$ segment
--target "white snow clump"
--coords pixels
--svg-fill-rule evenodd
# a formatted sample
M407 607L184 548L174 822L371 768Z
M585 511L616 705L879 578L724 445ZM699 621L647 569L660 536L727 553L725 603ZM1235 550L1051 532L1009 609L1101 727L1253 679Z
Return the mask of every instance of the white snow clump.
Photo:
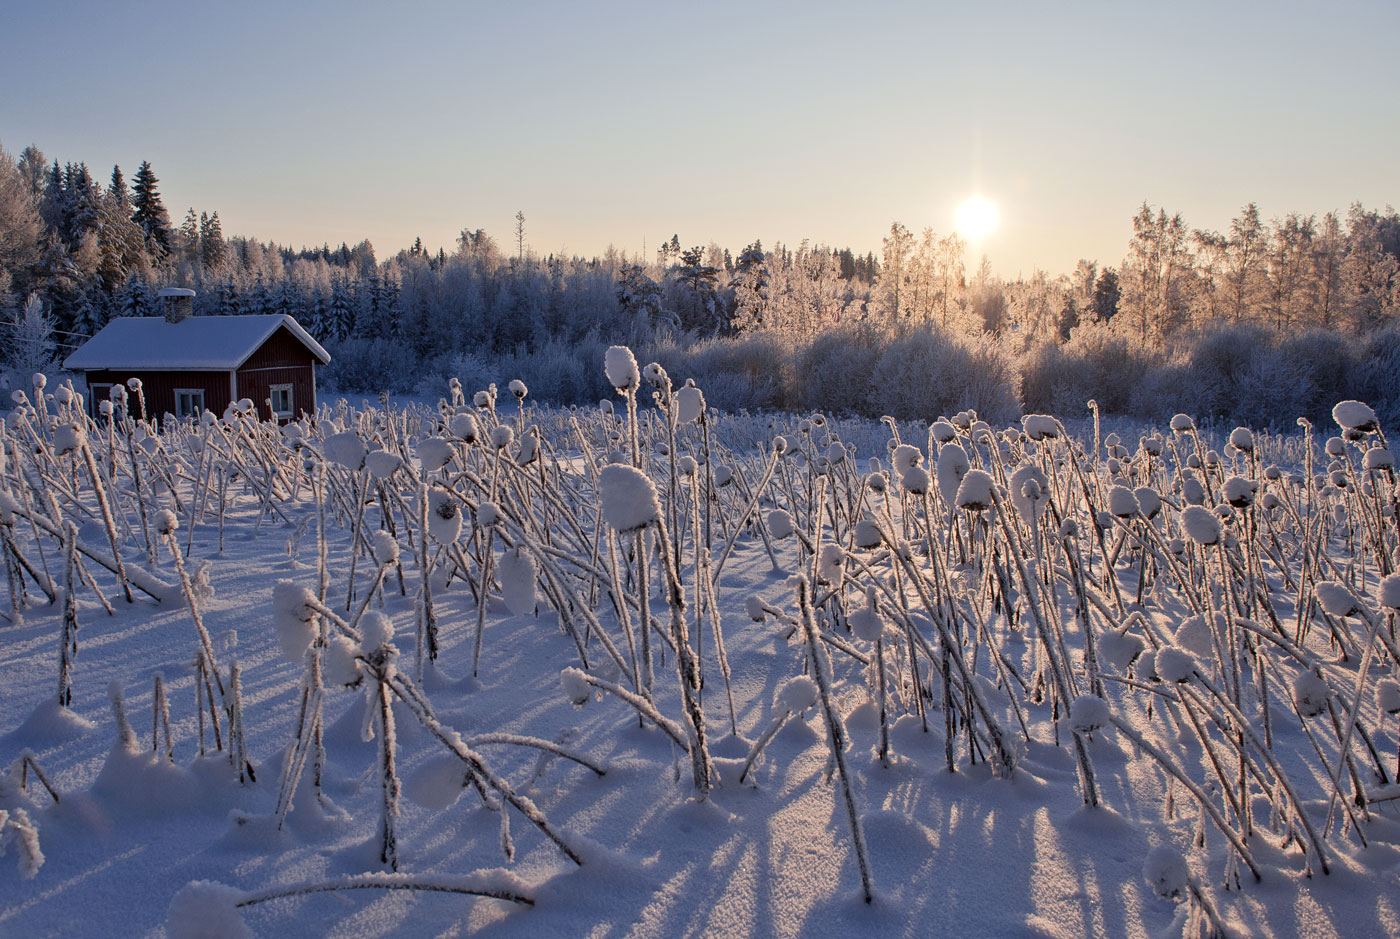
M706 407L704 396L700 389L692 384L688 384L676 392L677 422L684 424L694 422L702 416Z
M1380 606L1393 610L1400 610L1400 574L1389 574L1380 581L1377 590L1377 598Z
M436 541L443 544L449 544L456 541L460 535L462 524L462 515L458 499L445 489L440 487L435 487L428 492L428 503L427 522L429 532Z
M1207 546L1216 544L1221 539L1222 529L1220 521L1212 512L1198 505L1190 505L1180 515L1182 525L1187 535L1198 544Z
M1293 686L1294 703L1299 713L1305 718L1317 716L1326 710L1330 689L1325 681L1311 672L1302 672L1295 680Z
M1373 409L1360 401L1352 400L1345 400L1335 405L1332 411L1332 415L1335 422L1344 429L1364 433L1374 431L1378 426L1376 415Z
M399 556L399 545L395 537L384 530L375 531L373 542L373 552L376 563L380 565L387 565L396 562Z
M643 473L634 467L623 464L608 464L599 472L598 487L604 517L608 524L620 533L633 532L657 521L660 517L660 508L654 483Z
M776 539L784 539L791 536L795 530L793 521L790 514L785 509L774 509L768 513L766 520L770 534Z
M362 651L368 654L390 644L394 635L394 627L391 619L385 614L376 611L366 612L360 621L361 645Z
M974 510L981 510L992 506L994 480L985 470L968 470L963 478L956 495L956 507Z
M525 616L534 612L536 605L536 566L532 556L518 546L504 552L498 564L497 575L506 604L514 616Z
M274 585L273 594L274 623L282 650L287 659L295 663L301 663L315 636L314 619L315 613L309 605L314 598L312 591L290 580L280 580Z
M608 381L618 391L634 390L640 385L640 374L634 354L630 348L623 346L612 346L605 352L605 370Z
M366 448L358 434L353 431L345 431L330 436L324 441L323 450L326 459L353 471L359 470L363 465L366 454Z
M175 894L169 905L166 923L166 934L169 939L253 939L254 934L242 919L237 904L244 899L243 891L211 881L195 881L188 884Z
M1354 595L1340 581L1319 581L1315 586L1315 595L1323 610L1330 615L1338 617L1349 617L1359 612L1359 605Z
M1166 845L1158 845L1150 850L1145 859L1142 874L1147 883L1160 898L1176 898L1188 890L1190 882L1189 872L1185 859L1181 853Z
M1072 703L1070 710L1070 726L1075 733L1090 733L1110 724L1110 711L1107 702L1101 697L1089 694L1078 696Z
M380 480L388 478L403 465L403 461L398 455L382 449L377 449L366 454L364 461L365 467L373 478Z
M793 677L786 682L780 690L777 697L777 705L793 713L800 713L814 706L819 699L820 692L814 680L807 676L803 675Z

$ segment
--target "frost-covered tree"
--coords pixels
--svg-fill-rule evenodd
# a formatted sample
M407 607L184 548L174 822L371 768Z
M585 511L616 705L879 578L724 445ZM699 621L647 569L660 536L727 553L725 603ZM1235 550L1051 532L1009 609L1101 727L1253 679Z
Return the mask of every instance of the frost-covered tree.
M0 306L4 305L12 289L27 287L28 271L38 259L42 224L33 192L23 172L11 155L0 145Z
M171 244L170 219L157 187L159 182L148 161L143 161L138 170L132 188L133 221L144 231L149 247L163 256L169 251Z
M55 346L53 340L54 321L38 294L30 294L18 316L10 325L8 346L9 350L8 363L12 368L24 372L38 372L52 363Z

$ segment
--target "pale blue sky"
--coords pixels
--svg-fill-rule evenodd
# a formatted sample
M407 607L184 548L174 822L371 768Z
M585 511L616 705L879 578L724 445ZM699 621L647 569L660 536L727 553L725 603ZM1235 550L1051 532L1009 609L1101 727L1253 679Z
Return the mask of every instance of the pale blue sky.
M150 159L175 222L190 208L219 212L226 231L296 245L370 239L383 258L419 237L450 250L460 229L482 227L508 244L517 208L527 215L527 241L536 252L600 253L610 242L631 253L678 233L683 244L815 241L877 252L891 221L948 232L956 204L977 190L1000 206L1001 227L983 246L999 274L1069 271L1080 256L1117 264L1125 251L1132 213L1142 200L1182 212L1193 227L1220 228L1249 200L1267 216L1399 203L1400 103L1400 3L1131 3L654 3L244 2L239 4L67 2L12 4L0 16L0 143L14 154L31 142L59 161L85 161L103 181L116 162L131 176L142 159Z

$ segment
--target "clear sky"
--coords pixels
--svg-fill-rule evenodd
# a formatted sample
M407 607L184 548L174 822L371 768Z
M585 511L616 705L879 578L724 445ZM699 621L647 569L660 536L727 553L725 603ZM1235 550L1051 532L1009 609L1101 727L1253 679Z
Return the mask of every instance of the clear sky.
M877 252L891 221L947 233L959 203L978 192L998 206L1001 225L982 245L998 274L1068 271L1081 256L1117 264L1126 250L1132 214L1142 201L1183 213L1191 227L1222 229L1243 204L1254 200L1265 217L1400 203L1400 2L1373 2L850 2L428 2L50 2L9 3L0 16L0 141L14 155L31 142L62 162L84 160L102 181L118 162L130 179L142 159L151 161L174 222L189 208L219 212L225 231L296 246L370 239L383 258L419 237L451 251L461 229L482 227L508 247L517 209L526 213L526 241L537 253L599 254L609 243L633 253L678 233L682 244L811 241Z

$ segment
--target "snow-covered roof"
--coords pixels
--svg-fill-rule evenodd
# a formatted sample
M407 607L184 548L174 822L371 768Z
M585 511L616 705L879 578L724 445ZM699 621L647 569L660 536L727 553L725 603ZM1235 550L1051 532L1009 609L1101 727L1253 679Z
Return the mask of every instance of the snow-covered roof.
M238 368L283 325L323 364L329 363L330 357L294 318L286 315L269 315L215 316L191 316L173 324L162 317L125 317L112 319L91 339L64 360L64 368L71 370L121 369L157 371L202 370L230 370Z
M160 288L158 292L158 297L189 297L193 298L196 294L194 290L186 288L170 287Z

